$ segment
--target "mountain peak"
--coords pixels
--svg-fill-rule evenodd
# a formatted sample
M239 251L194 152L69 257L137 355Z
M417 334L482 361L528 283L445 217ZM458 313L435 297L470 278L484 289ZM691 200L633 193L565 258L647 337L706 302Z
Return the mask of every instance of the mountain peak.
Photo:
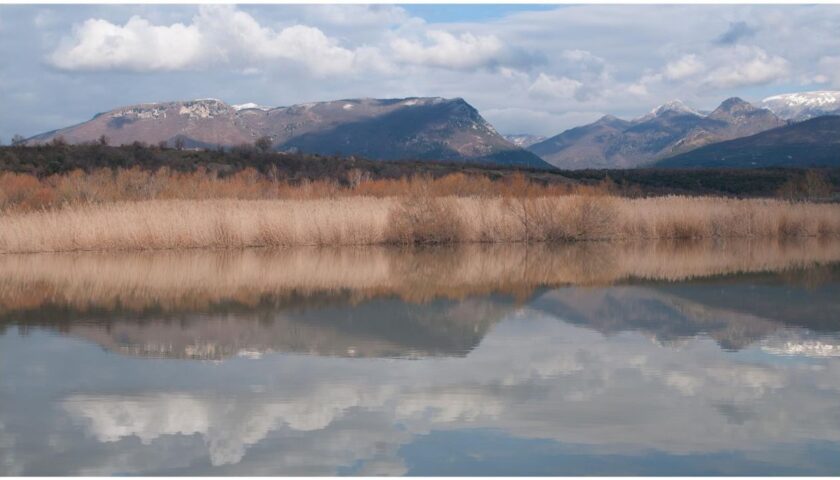
M689 114L701 116L696 110L689 107L679 99L676 99L659 106L653 109L649 114L653 116L659 116L668 112Z
M768 110L759 108L737 97L732 97L725 100L712 112L708 116L708 118L721 120L722 119L730 120L737 117L753 114L757 114L763 112L768 115L775 116Z
M721 110L732 111L738 109L756 109L753 105L738 97L730 97L721 103L717 110Z
M608 125L623 124L627 123L626 121L619 118L614 115L610 114L604 115L594 122L596 124Z

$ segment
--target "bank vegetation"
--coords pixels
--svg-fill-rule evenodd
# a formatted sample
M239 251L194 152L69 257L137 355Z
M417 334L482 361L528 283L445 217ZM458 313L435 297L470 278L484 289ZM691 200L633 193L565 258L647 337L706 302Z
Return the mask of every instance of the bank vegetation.
M840 205L773 199L740 199L713 197L666 196L639 198L620 196L609 179L596 185L541 183L516 174L499 180L456 173L437 178L417 176L374 180L357 171L350 171L344 184L330 180L291 182L274 179L249 168L226 177L201 169L189 173L164 169L152 171L137 169L80 171L40 178L24 174L5 173L0 175L0 253L93 250L125 250L266 247L305 245L340 245L559 242L601 240L617 241L663 239L840 237Z

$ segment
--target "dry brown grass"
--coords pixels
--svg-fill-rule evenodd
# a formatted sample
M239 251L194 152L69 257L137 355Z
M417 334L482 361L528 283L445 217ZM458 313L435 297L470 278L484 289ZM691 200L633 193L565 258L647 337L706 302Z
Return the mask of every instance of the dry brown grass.
M361 196L378 198L411 195L420 195L433 197L452 196L552 196L573 193L589 194L606 193L613 185L609 182L591 186L557 183L545 185L531 182L522 174L514 174L502 180L492 181L485 175L455 173L437 178L421 176L374 180L359 170L351 170L344 182L325 180L292 182L277 179L277 175L263 175L249 167L232 175L222 176L202 168L192 172L178 172L163 168L157 171L135 169L102 169L87 173L79 171L39 179L33 175L8 172L0 172L0 211L27 211L93 203L110 203L122 201L169 200L248 199L318 199Z
M632 279L679 281L708 276L753 272L779 272L840 261L840 242L815 239L791 241L741 239L721 241L581 242L570 244L475 244L429 248L404 248L381 246L353 247L314 247L209 251L203 250L118 253L112 252L58 253L24 255L0 255L0 315L51 305L79 310L120 308L131 310L157 309L189 311L202 310L216 304L256 305L265 300L333 294L346 295L358 301L378 296L398 296L408 301L420 302L438 298L462 299L469 296L502 293L524 298L536 288L569 285L605 285Z
M130 250L309 245L332 245L557 242L588 240L827 237L840 237L840 205L799 203L766 199L739 200L708 197L666 197L631 199L612 195L610 181L597 186L544 185L531 182L519 174L494 182L486 177L455 174L435 179L417 177L392 180L370 180L361 175L349 175L345 187L331 181L282 183L248 169L224 178L203 170L190 173L134 170L79 172L40 179L26 175L0 174L0 253L43 252L86 250Z
M796 204L775 200L740 200L704 197L665 197L634 199L576 194L532 197L419 196L387 197L348 196L343 198L303 200L159 200L75 205L57 209L0 213L0 253L77 251L82 250L127 250L255 247L305 245L368 245L372 244L553 242L576 240L611 240L743 238L840 237L840 204Z

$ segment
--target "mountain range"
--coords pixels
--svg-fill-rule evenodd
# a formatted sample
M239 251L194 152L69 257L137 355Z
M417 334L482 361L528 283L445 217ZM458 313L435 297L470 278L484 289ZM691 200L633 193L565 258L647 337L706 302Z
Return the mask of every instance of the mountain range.
M729 98L707 116L691 109L681 102L675 101L658 107L642 117L630 121L607 115L591 124L571 129L537 144L531 145L528 149L556 167L563 169L604 168L632 168L648 165L659 159L665 158L709 144L741 137L784 125L788 123L767 109L756 107L738 98Z
M360 156L376 160L429 160L536 168L601 169L648 167L731 166L735 167L836 165L840 126L832 115L840 115L840 91L814 91L771 96L754 105L736 97L727 99L711 112L699 112L678 101L668 102L633 120L624 120L608 114L590 124L572 128L550 138L526 134L502 135L462 98L414 97L399 99L350 99L268 108L253 103L233 105L214 99L206 99L132 105L101 113L84 123L29 138L27 144L44 143L59 137L70 143L94 142L104 136L114 145L142 142L199 148L232 147L268 137L275 151L329 155Z
M231 147L245 143L251 144L260 137L269 137L275 150L333 155L354 155L383 160L431 160L509 165L536 168L551 168L543 160L502 137L472 106L460 98L451 99L435 98L376 99L353 99L302 104L285 107L264 107L253 104L231 105L216 99L206 99L134 105L115 109L95 116L87 122L32 137L27 142L31 144L43 143L59 137L70 143L92 142L105 135L111 144L129 144L133 142L181 144L187 147Z

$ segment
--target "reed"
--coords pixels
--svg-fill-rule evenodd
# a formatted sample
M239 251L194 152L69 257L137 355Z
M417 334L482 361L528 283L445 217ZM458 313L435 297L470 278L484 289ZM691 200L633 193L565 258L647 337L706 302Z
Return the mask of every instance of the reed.
M658 239L840 237L840 205L797 203L766 199L741 200L706 197L662 197L633 199L601 195L572 194L548 196L433 196L411 195L396 197L348 196L343 198L256 200L156 200L76 204L59 208L31 211L6 211L0 214L0 253L49 252L95 250L139 250L326 245L553 242L589 240L643 240Z

